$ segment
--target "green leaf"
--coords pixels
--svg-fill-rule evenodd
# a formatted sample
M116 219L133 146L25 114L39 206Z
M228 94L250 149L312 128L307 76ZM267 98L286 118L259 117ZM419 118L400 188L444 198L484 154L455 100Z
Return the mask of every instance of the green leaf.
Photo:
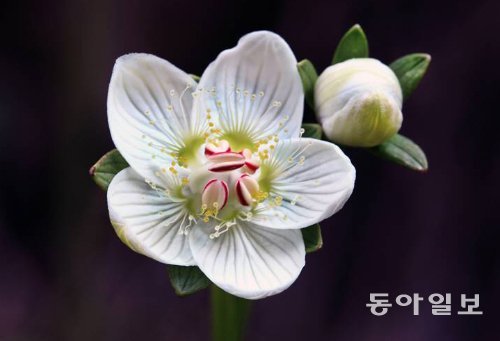
M428 170L428 161L423 151L419 146L409 139L399 134L395 135L381 145L371 148L372 153L380 157L414 170L423 172Z
M431 56L429 54L419 53L414 53L402 57L390 64L390 67L398 77L403 93L404 100L408 98L418 85L426 72L431 60Z
M117 150L113 149L100 158L94 165L90 168L89 173L92 177L95 183L102 189L106 191L113 177L120 171L129 166L127 162Z
M174 289L176 294L180 296L184 296L192 294L198 291L206 288L210 285L210 281L197 266L184 266L168 265L168 271L171 284Z
M313 64L309 60L305 59L297 63L298 70L301 78L305 96L306 101L309 106L314 110L314 89L318 76L317 72Z
M304 130L303 137L308 137L316 139L321 139L322 135L322 129L320 125L319 124L311 123L304 123L303 122L302 127Z
M305 245L306 252L308 253L313 252L318 250L322 247L323 243L320 226L319 224L316 224L309 227L301 229L302 234Z
M360 25L357 24L347 31L338 44L333 57L332 64L339 63L349 59L356 58L365 58L369 56L369 52L368 43L366 36Z

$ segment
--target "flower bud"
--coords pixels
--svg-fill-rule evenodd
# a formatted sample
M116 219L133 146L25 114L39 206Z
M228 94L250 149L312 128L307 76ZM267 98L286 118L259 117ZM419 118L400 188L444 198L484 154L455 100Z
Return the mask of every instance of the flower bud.
M315 98L316 112L325 134L331 141L350 146L363 147L371 147L380 144L398 132L402 123L402 92L398 79L391 69L376 59L366 58L358 58L345 61L329 67L320 75L315 86Z

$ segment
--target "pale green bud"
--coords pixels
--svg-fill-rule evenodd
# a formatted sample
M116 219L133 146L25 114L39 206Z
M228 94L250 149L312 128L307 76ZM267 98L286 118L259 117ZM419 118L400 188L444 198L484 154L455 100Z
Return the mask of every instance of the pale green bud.
M376 59L365 58L351 59L328 67L319 77L315 86L315 98L316 114L325 134L331 141L350 146L363 147L371 147L380 144L398 132L402 123L402 92L397 77L391 69Z

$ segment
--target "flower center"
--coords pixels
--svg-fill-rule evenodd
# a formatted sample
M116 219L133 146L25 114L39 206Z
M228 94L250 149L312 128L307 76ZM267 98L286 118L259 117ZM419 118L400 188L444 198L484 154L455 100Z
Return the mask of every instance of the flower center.
M289 148L289 143L272 144L253 153L250 149L234 150L228 141L215 139L204 144L196 154L198 159L194 162L182 166L178 164L171 167L175 170L179 169L179 173L174 173L176 179L182 179L179 189L179 194L172 195L185 201L186 207L189 212L189 219L179 228L179 233L187 234L192 225L199 219L206 223L213 223L214 232L210 234L210 238L216 238L229 230L239 220L246 221L267 219L266 215L270 214L284 221L288 219L287 213L274 210L285 202L293 206L301 199L300 195L285 199L275 190L280 186L280 182L275 180L281 175L289 173L293 167L304 165L305 159L304 152L311 144L309 143L299 148ZM188 169L188 175L183 175L183 169ZM274 154L271 159L269 149Z
M216 238L229 230L239 220L248 221L258 218L263 219L260 214L267 210L273 210L283 204L283 197L273 193L271 184L278 174L288 172L291 168L304 163L303 151L307 148L295 150L290 153L286 152L289 157L281 161L277 161L270 158L271 153L279 154L283 152L281 147L275 150L278 140L274 135L269 138L259 140L255 144L258 148L255 152L248 148L239 150L226 140L214 138L209 139L196 151L197 159L184 165L178 164L175 168L180 166L178 177L182 177L182 190L183 196L186 200L186 206L190 212L189 226L180 229L180 233L188 233L192 220L195 224L198 218L207 223L213 223L214 232L210 234L210 238ZM183 167L189 171L187 176L181 176ZM280 219L287 220L286 214L280 213ZM296 197L291 202L292 206L301 198Z
M200 219L207 223L213 220L215 232L210 237L215 238L227 231L238 219L249 220L252 216L253 212L260 203L267 198L268 194L261 191L258 180L261 157L258 152L253 153L250 149L234 150L227 140L213 140L203 145L204 151L198 153L200 161L194 164L201 166L188 166L190 173L183 183L183 192L190 204L190 209L193 220ZM185 228L182 233L186 233Z
M172 201L184 202L186 213L178 232L186 235L199 218L207 223L213 222L215 232L209 237L216 238L225 232L239 220L267 219L260 213L267 210L273 210L282 204L283 197L274 191L272 183L279 174L284 174L292 167L303 162L302 150L298 150L291 153L278 145L280 133L288 133L287 123L289 116L280 112L282 104L278 99L267 105L262 116L271 115L274 119L262 122L252 117L251 109L265 96L261 90L255 93L236 87L231 91L224 92L226 97L223 104L214 88L210 89L197 88L194 92L189 85L180 95L171 89L172 99L177 99L182 110L182 97L189 93L196 99L202 95L207 96L209 105L201 106L195 113L195 125L188 131L174 130L169 123L161 120L155 121L151 112L146 110L145 115L151 119L149 124L163 128L172 141L168 144L159 144L155 137L142 135L151 149L151 158L155 159L163 153L172 157L170 163L163 166L154 174L164 180L170 178L168 189L161 189L151 181L145 180L161 195L169 196ZM286 221L286 213L273 213ZM280 154L292 155L284 161ZM173 106L169 105L166 110L173 111Z

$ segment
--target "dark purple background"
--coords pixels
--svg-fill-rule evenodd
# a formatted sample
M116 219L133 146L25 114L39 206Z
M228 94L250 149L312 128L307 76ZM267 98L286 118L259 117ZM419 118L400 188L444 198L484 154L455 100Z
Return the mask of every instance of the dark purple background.
M248 340L493 340L498 334L499 287L498 216L500 165L498 135L500 57L498 21L499 1L351 1L339 2L287 1L121 1L117 0L48 2L34 1L10 2L15 8L1 9L0 100L1 189L0 204L0 340L206 340L209 330L209 304L207 292L177 299L169 286L165 266L129 251L115 235L108 221L105 196L92 182L86 171L100 156L113 147L107 127L106 110L107 87L115 58L127 52L147 52L159 55L187 71L200 74L222 49L234 46L241 35L256 29L270 29L284 36L299 58L310 58L320 70L327 66L339 37L354 23L360 22L369 36L372 56L387 62L410 52L429 52L434 58L425 80L405 105L403 133L418 142L428 154L431 170L426 174L418 174L374 158L362 151L346 150L357 169L357 186L351 199L341 212L323 224L324 249L307 257L307 265L297 282L283 294L257 302L249 325ZM406 293L452 293L454 316L432 317L428 302L421 305L421 316L413 316L410 307L395 307L384 317L373 317L365 306L371 292ZM460 294L480 293L483 316L457 316Z

